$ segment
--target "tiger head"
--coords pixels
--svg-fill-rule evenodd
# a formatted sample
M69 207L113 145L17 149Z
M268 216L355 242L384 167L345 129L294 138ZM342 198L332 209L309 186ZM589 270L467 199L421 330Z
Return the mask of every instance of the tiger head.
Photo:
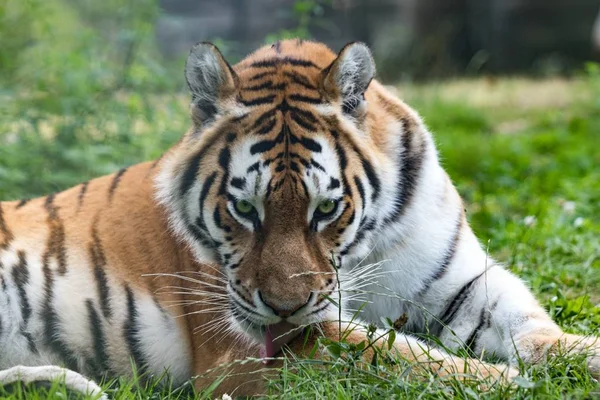
M191 112L192 128L163 160L158 180L158 197L168 210L172 227L194 252L199 263L216 263L226 272L232 313L245 331L260 337L265 327L285 321L299 326L325 319L331 305L326 298L336 286L336 270L365 256L371 248L372 239L384 221L393 218L397 208L392 185L385 188L382 182L395 182L398 172L388 153L398 154L400 135L388 138L388 131L401 132L406 108L374 81L375 65L369 49L362 43L348 43L337 56L323 44L290 39L260 49L233 67L229 65L216 47L208 43L196 44L186 61L185 76L192 95Z

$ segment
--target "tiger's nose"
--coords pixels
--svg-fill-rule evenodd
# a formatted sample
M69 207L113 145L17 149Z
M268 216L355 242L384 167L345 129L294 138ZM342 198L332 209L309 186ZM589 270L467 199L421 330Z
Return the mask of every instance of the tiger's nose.
M305 300L299 300L287 299L283 301L279 301L271 297L260 291L258 291L259 298L263 304L272 310L275 315L282 318L286 318L292 315L299 310L305 306L309 303L312 297L313 293L311 292Z

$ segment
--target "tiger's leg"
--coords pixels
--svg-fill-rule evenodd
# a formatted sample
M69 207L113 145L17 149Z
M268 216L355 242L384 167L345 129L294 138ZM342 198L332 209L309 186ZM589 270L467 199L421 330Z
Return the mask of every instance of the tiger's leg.
M515 365L520 359L526 363L543 363L547 357L557 353L566 352L572 354L582 353L586 355L590 372L596 376L600 376L600 337L585 337L564 333L539 304L530 291L520 279L499 265L493 265L483 273L477 275L462 286L441 315L442 328L440 338L444 344L452 348L465 347L477 355L493 354L503 358ZM472 318L475 314L479 318Z
M434 373L441 377L455 377L459 379L474 379L485 380L484 384L507 383L518 374L518 371L505 365L489 364L476 359L463 359L434 348L410 336L404 335L397 336L392 349L388 348L388 337L386 331L378 329L370 340L365 327L358 325L340 324L336 322L320 323L320 331L315 330L307 337L302 335L289 344L289 350L300 359L310 355L319 336L338 341L341 335L346 342L354 344L372 340L373 346L363 352L363 359L369 363L373 358L375 347L391 351L399 358L408 361L412 372L411 377L418 378L421 374ZM266 379L276 377L277 372L275 368L284 366L280 358L273 361L268 367L257 359L260 347L256 344L250 344L243 347L231 346L224 357L219 357L219 364L209 370L197 369L195 385L198 390L208 387L214 380L227 375L213 396L226 393L232 396L264 394ZM248 361L248 357L255 360Z

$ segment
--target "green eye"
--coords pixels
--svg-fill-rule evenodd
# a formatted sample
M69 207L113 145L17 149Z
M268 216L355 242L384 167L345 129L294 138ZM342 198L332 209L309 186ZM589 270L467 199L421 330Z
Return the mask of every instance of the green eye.
M247 214L251 213L254 209L254 207L249 201L243 200L240 200L236 201L235 206L236 210L241 214Z
M335 211L337 203L333 200L325 200L320 203L317 208L317 212L322 216L325 216L330 214Z

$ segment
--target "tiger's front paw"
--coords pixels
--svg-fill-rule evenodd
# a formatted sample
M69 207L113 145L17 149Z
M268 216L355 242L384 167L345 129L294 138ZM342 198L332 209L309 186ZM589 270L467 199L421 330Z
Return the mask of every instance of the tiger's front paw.
M523 361L531 363L543 363L550 357L558 355L585 355L589 372L596 378L600 378L600 337L587 337L570 334L561 334L553 335L535 334L529 335L518 341L519 356Z
M570 353L577 353L584 354L587 358L587 363L589 371L594 378L600 378L600 337L587 337L568 334L566 337L566 343L561 343L563 348L560 350L565 350Z
M592 338L586 338L586 342L593 342L583 350L588 354L588 368L592 376L597 379L600 379L600 338L594 337Z

